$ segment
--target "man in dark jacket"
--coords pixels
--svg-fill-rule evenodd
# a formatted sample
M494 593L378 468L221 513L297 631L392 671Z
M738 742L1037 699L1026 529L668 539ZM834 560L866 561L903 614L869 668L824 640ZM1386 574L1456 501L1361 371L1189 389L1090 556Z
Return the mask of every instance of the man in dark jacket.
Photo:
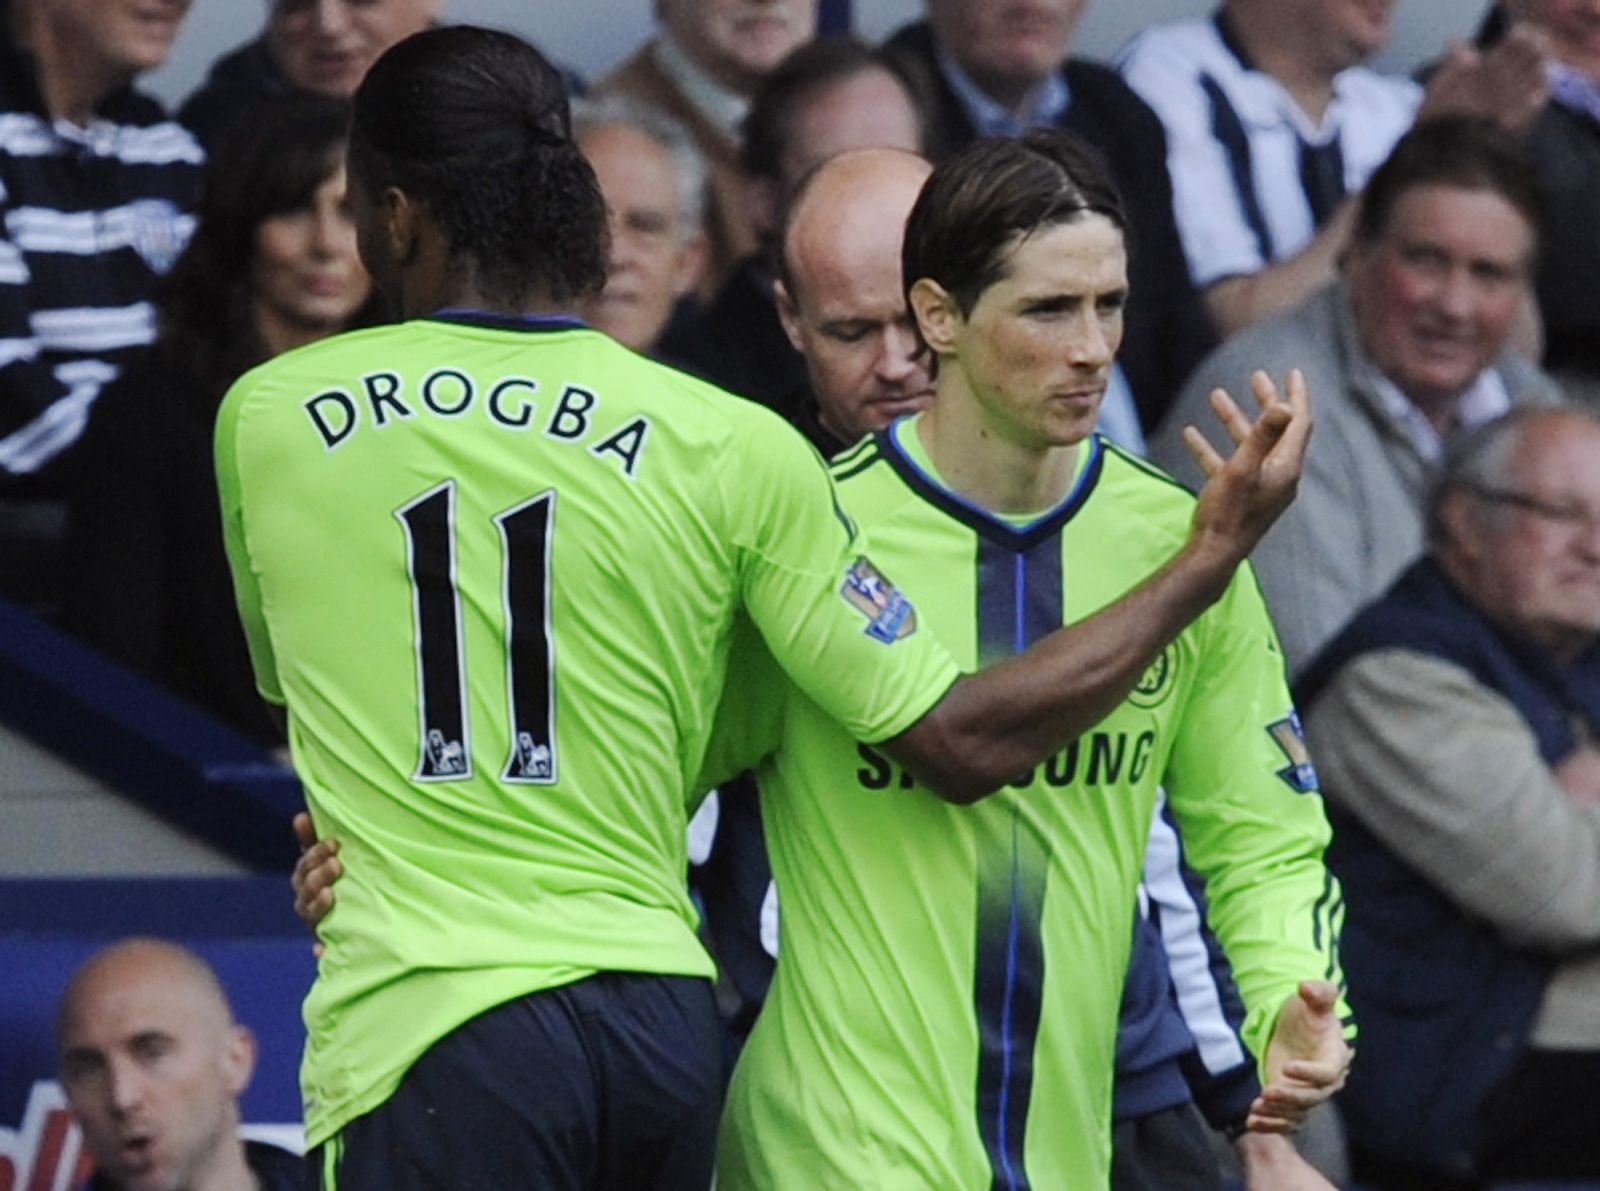
M1600 1136L1594 1129L1593 1091L1600 1086L1600 735L1600 418L1582 410L1524 407L1473 432L1454 447L1428 504L1429 553L1341 634L1306 675L1300 697L1335 831L1327 858L1346 891L1344 954L1352 1001L1362 1014L1362 1054L1341 1103L1359 1179L1377 1187L1469 1188L1491 1179L1600 1178Z

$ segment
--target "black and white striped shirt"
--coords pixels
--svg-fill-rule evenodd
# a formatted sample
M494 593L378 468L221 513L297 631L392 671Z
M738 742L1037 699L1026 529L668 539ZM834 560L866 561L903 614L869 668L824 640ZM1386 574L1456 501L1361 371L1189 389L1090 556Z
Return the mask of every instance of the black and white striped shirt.
M151 298L157 278L171 267L192 233L203 158L199 143L149 98L125 89L103 102L86 128L49 118L39 93L32 59L10 44L0 22L0 493L23 496L37 492L48 465L79 438L102 387L115 377L129 352L154 340L157 322Z
M1319 123L1312 120L1273 76L1254 66L1220 14L1211 18L1178 21L1153 27L1131 40L1117 64L1127 82L1160 117L1166 132L1176 220L1195 286L1202 288L1229 276L1249 275L1304 248L1343 195L1359 190L1413 122L1422 89L1411 80L1353 66L1334 79L1334 98Z

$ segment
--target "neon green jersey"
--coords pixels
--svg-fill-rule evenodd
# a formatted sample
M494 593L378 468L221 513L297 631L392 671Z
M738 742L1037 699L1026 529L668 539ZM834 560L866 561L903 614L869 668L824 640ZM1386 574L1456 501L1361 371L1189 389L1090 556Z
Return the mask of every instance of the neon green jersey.
M491 1006L603 970L709 975L685 888L685 817L725 675L734 615L742 606L791 677L869 740L896 735L926 712L959 673L902 599L862 560L817 453L772 413L659 366L568 320L472 322L438 318L340 336L278 358L240 379L218 420L217 459L228 549L261 692L289 708L290 746L320 833L342 839L349 870L321 934L328 947L306 1007L309 1038L303 1078L310 1145L387 1099L407 1067L436 1039Z
M969 808L939 801L876 748L859 743L800 691L775 707L758 702L772 675L736 666L714 764L731 764L780 741L760 774L768 846L781 902L781 955L771 992L734 1076L720 1144L718 1185L728 1191L861 1187L878 1189L1103 1188L1109 1176L1114 1048L1138 885L1158 785L1165 784L1194 866L1209 879L1210 921L1224 942L1249 1011L1244 1036L1260 1055L1280 1005L1302 979L1336 975L1331 916L1339 903L1320 858L1329 832L1293 716L1280 652L1252 576L1244 570L1219 602L1165 650L1127 701L1099 726L1001 792ZM1082 447L1074 489L1060 507L1023 525L995 518L951 494L935 480L909 420L846 453L833 466L842 501L873 541L874 559L916 599L919 614L965 665L993 662L1113 601L1173 554L1185 539L1194 499L1167 478L1095 438Z

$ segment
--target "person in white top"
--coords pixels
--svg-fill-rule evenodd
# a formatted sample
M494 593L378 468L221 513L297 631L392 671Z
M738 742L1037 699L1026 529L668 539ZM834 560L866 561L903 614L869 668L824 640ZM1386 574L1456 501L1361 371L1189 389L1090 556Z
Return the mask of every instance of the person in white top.
M1194 283L1224 335L1290 307L1332 280L1354 218L1351 198L1419 115L1467 114L1491 117L1514 131L1527 126L1543 103L1545 89L1541 40L1524 32L1483 55L1455 46L1425 90L1408 78L1381 74L1363 65L1387 44L1394 0L1224 0L1212 16L1161 24L1137 36L1120 54L1118 69L1160 118L1166 130L1176 220Z

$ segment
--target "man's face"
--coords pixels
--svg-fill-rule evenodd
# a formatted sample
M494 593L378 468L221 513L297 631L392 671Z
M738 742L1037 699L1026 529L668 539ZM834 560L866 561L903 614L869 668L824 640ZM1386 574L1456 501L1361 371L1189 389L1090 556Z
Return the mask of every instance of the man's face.
M815 36L818 0L658 0L658 18L690 57L707 73L732 90L746 94L753 91L760 78L774 69L789 53Z
M267 36L272 55L291 82L300 88L331 97L351 97L370 66L391 46L428 26L437 16L440 0L277 0L269 18Z
M117 962L88 981L63 1019L60 1041L60 1079L98 1168L124 1191L167 1191L199 1185L216 1170L225 1146L235 1144L236 1099L249 1078L252 1055L248 1039L194 980L172 979L167 968Z
M1373 242L1356 241L1347 265L1358 332L1364 349L1381 371L1425 413L1454 401L1503 350L1525 292L1533 247L1533 232L1519 211L1496 192L1429 185L1402 193Z
M978 407L982 423L999 439L1032 450L1081 442L1094 429L1123 331L1123 317L1128 289L1124 235L1109 218L1091 213L1032 233L1010 249L1005 273L980 294L969 315L954 319L954 355L942 355L940 366ZM951 393L942 387L940 400L949 399Z
M796 106L786 133L779 166L785 191L790 193L811 169L837 154L856 148L896 148L919 154L923 147L919 114L908 92L888 70L873 67L817 88Z
M1527 20L1543 28L1548 34L1555 57L1600 80L1600 0L1516 0L1509 6L1519 19Z
M934 397L928 353L920 350L901 284L900 249L904 225L926 171L920 164L907 164L835 203L818 200L815 192L804 199L812 207L797 214L784 248L792 290L780 283L777 290L779 316L793 345L803 354L823 425L838 438L850 442L887 426L897 417L924 409Z
M607 205L611 240L605 288L581 311L587 321L635 350L649 352L659 339L678 299L697 284L704 258L704 244L699 230L687 226L681 204L682 188L674 162L665 147L634 128L615 124L598 126L579 135L578 144L594 170Z
M1340 69L1361 63L1381 52L1387 45L1391 36L1391 19L1398 0L1292 0L1302 12L1307 29L1315 32L1317 43L1326 47L1331 59Z
M1455 524L1467 526L1468 543L1447 545L1446 550L1462 550L1474 561L1469 571L1471 594L1491 617L1564 658L1575 656L1600 636L1600 428L1587 418L1567 413L1553 413L1526 427L1504 488L1461 492L1458 499L1476 512Z
M48 0L45 11L61 26L69 31L75 44L82 48L87 57L129 77L161 66L167 59L192 0Z
M975 81L999 95L1032 88L1061 66L1068 53L1074 31L1087 0L927 0L927 14L940 43Z

